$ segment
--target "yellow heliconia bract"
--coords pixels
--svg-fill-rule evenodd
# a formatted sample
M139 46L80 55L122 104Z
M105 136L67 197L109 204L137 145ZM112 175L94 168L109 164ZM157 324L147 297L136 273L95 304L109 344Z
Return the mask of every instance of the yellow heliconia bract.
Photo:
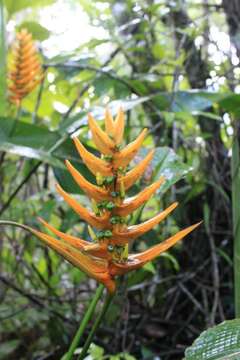
M32 39L32 35L24 28L17 33L15 41L13 47L13 57L9 71L8 77L9 81L9 87L8 85L9 95L9 101L19 106L23 98L29 94L39 83L43 77L43 73L41 65L36 48Z
M98 281L103 283L111 293L116 289L115 276L124 274L132 270L142 267L146 262L151 261L176 243L197 227L200 223L191 226L179 232L163 242L143 252L136 254L129 254L128 251L130 242L144 234L168 216L177 206L176 202L157 215L142 224L127 226L127 216L145 203L157 190L165 182L163 177L151 185L147 187L134 197L126 198L126 191L142 176L153 157L154 151L152 150L132 169L127 171L127 167L139 150L147 133L146 128L141 132L137 139L122 149L122 141L124 133L124 113L120 107L115 121L107 108L105 115L105 132L101 129L90 113L88 118L93 140L101 155L100 157L94 155L87 150L77 138L72 138L77 150L84 163L95 176L97 185L91 183L82 176L69 161L65 161L67 168L76 182L92 201L92 212L81 205L57 184L56 188L58 192L68 204L88 225L91 242L62 232L56 229L51 225L40 219L43 225L59 239L31 228L31 231L49 246L60 254L75 266L79 268Z

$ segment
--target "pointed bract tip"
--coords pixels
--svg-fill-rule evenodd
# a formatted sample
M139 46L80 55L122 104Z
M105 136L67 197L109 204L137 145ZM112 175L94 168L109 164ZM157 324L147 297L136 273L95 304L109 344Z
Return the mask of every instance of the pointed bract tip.
M88 120L89 121L93 120L93 116L91 112L90 112L87 114Z
M166 182L166 178L163 176L161 176L156 182L159 186L164 184Z
M38 216L37 219L39 221L43 224L45 223L45 220Z
M67 167L71 166L71 164L69 160L65 160L65 164Z
M174 203L170 205L168 209L169 211L175 209L179 204L179 202L174 202Z
M203 223L203 220L202 220L197 223L193 225L192 226L192 230L193 230L199 226Z

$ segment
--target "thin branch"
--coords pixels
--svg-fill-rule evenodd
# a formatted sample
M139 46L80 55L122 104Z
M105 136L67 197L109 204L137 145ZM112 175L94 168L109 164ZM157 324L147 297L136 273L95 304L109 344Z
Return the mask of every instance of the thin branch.
M3 205L0 211L0 217L4 212L9 206L14 198L18 193L20 191L24 184L28 182L28 181L31 177L34 174L41 164L41 162L39 162L35 164L35 165L29 172L26 176L21 182L18 186L12 193L9 197L6 203L4 204Z
M53 314L65 322L72 323L74 323L72 321L64 316L60 313L53 309L51 309L49 308L34 295L28 293L24 290L13 283L8 279L2 275L0 273L0 281L4 284L12 289L21 295L26 298L35 305L41 308L43 308L47 310L48 312Z

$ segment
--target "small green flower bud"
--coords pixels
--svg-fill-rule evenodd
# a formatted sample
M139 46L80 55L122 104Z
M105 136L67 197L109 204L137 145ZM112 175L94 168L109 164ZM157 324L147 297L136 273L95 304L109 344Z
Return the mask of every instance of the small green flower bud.
M101 186L102 185L104 181L104 177L98 172L97 171L96 178L97 185Z
M125 222L125 218L118 216L112 216L110 219L110 223L113 224L124 224Z
M114 216L110 218L110 223L113 224L113 225L118 223L118 217L116 216Z
M97 204L98 209L101 209L99 210L106 208L106 206L108 203L109 202L105 200Z
M110 162L112 161L113 157L114 156L107 154L109 155L104 155L103 158L105 161Z
M105 237L104 234L105 236L104 231L99 231L96 236L97 236L97 237L99 240L104 238Z
M104 184L107 185L109 185L113 183L115 179L115 176L107 176L104 180Z
M114 191L109 194L114 198L115 198L119 196L119 192Z
M122 145L120 144L118 145L116 145L116 150L119 151L122 149Z
M121 224L125 224L126 223L126 219L124 217L120 217L120 222Z
M114 209L115 208L115 204L114 203L110 201L110 202L107 203L105 207L106 209L110 211Z
M104 233L104 237L107 238L113 237L112 236L112 231L110 230L106 230Z

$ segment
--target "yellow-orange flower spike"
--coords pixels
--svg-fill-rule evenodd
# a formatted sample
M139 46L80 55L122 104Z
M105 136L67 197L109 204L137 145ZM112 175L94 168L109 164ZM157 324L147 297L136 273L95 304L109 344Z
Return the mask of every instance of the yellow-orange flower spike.
M36 48L32 39L32 35L25 29L22 29L16 36L16 40L13 46L13 60L9 70L9 87L8 85L9 93L9 100L13 103L19 106L23 98L29 94L39 83L42 80L43 76L41 65Z
M69 234L63 233L41 219L40 220L45 227L59 239L32 229L31 231L45 243L74 265L84 271L90 276L103 283L110 292L116 291L115 276L121 275L143 266L146 262L151 261L176 243L197 227L200 223L191 226L179 232L163 242L139 254L128 254L129 243L141 236L165 219L179 204L174 203L152 218L140 224L128 226L126 217L132 213L149 199L165 181L163 177L143 190L134 197L126 198L126 191L142 176L152 159L154 151L152 150L131 170L127 171L127 167L140 148L146 135L146 128L141 132L137 139L125 147L121 149L124 130L124 113L120 108L115 121L107 108L105 115L105 131L101 129L90 113L89 116L89 125L94 143L101 154L99 157L89 152L77 138L73 138L77 150L83 162L96 177L96 185L87 181L67 159L66 164L67 168L76 182L92 201L92 211L88 210L59 186L55 187L58 192L68 204L83 220L89 224L89 231L92 241L87 241Z

